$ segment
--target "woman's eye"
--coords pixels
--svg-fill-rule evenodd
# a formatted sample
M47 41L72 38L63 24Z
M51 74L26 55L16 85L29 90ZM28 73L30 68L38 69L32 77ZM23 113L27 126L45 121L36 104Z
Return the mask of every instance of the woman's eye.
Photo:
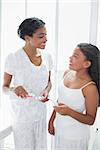
M75 54L74 57L77 57Z
M38 38L43 38L45 36L41 36Z

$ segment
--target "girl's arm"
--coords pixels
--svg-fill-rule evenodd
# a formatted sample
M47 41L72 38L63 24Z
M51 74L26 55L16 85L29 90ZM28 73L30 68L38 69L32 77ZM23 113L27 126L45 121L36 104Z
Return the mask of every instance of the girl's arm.
M56 112L57 112L62 115L66 115L65 116L67 115L73 118L82 123L90 125L94 125L93 124L95 120L97 110L99 98L99 94L98 93L95 85L91 85L87 86L87 87L83 89L83 94L85 98L85 100L86 112L84 114L76 111L63 104L59 104L61 105L57 107L58 106L54 106Z
M55 121L56 113L54 109L53 111L48 124L48 132L53 135L55 134L54 123L54 119Z

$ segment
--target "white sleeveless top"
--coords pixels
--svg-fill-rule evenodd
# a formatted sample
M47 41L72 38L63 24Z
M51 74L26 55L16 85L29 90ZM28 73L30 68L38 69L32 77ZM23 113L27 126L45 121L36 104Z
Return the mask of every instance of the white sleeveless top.
M57 133L58 135L61 134L67 138L73 138L71 139L78 137L76 138L80 138L89 137L89 128L88 128L89 126L85 124L81 123L73 118L69 116L66 115L66 116L61 115L57 113L56 118ZM72 89L65 86L63 82L61 82L61 84L58 90L58 101L59 103L63 103L65 104L74 110L78 112L84 113L85 109L85 99L82 92L82 89L91 84L95 84L95 83L91 81L92 82L89 82L79 89Z
M91 84L95 84L93 81L89 82L83 86L79 89L75 89L69 88L68 87L64 85L63 80L61 84L61 85L58 90L59 97L58 102L61 102L65 104L73 109L77 110L75 111L83 112L85 109L85 101L84 96L82 92L82 89Z

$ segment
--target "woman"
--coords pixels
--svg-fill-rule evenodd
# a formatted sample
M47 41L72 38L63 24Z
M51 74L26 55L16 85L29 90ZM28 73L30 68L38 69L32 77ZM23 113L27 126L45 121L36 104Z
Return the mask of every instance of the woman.
M13 53L9 54L6 60L5 67L4 78L3 89L5 93L9 93L14 114L14 122L13 126L14 136L15 146L15 150L47 150L46 133L46 105L45 103L48 99L48 95L51 88L51 78L50 80L52 65L52 61L51 56L47 53L43 51L45 48L47 40L47 34L45 26L45 24L41 19L35 18L26 18L20 25L18 29L18 33L19 37L23 39L25 41L25 45L20 49Z
M49 125L48 129L49 133L55 135L55 146L54 150L88 150L88 144L90 131L89 133L89 126L94 124L95 119L98 105L100 88L99 79L100 75L99 74L99 59L100 53L97 47L91 44L85 43L80 43L82 44L78 44L73 53L73 54L70 58L69 68L70 70L65 72L64 75L63 80L58 90L58 106L54 106L54 110L49 121ZM54 129L54 119L56 118L55 122L56 126Z

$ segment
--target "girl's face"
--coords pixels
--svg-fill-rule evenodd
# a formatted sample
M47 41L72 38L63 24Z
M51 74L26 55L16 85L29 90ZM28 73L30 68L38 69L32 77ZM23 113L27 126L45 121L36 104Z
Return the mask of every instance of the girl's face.
M90 61L86 60L86 57L85 56L81 51L79 47L76 47L74 51L72 56L70 58L69 68L73 70L77 71L81 70L86 69L91 65Z
M46 29L44 26L43 28L37 29L35 33L34 32L33 37L29 37L29 42L32 47L37 48L44 49L46 45L47 40L47 36Z

